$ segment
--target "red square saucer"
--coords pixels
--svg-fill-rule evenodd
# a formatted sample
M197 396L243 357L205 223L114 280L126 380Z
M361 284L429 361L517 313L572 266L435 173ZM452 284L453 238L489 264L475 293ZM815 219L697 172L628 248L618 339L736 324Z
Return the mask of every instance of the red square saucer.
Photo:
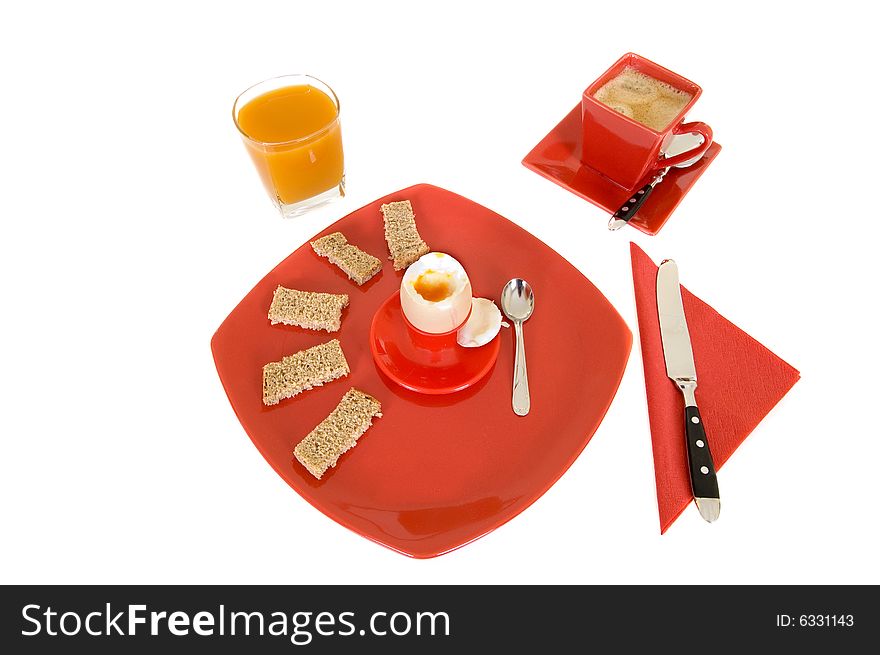
M489 209L441 188L422 184L385 196L344 217L317 236L341 230L349 241L386 262L381 272L362 287L354 286L340 270L316 255L307 242L292 253L250 291L216 331L211 344L218 373L237 416L253 442L277 473L313 506L337 522L380 544L413 557L434 557L468 543L515 517L550 488L577 458L601 422L618 388L632 345L631 331L602 294L573 266L537 238ZM374 313L400 286L403 272L395 272L387 258L380 204L411 199L422 237L434 250L448 252L466 267L476 295L498 301L502 287L512 276L527 278L536 293L536 309L524 328L532 404L529 416L517 417L511 407L514 343L511 329L502 329L499 354L493 369L475 386L450 395L424 395L405 389L381 374L371 355L369 337ZM383 414L334 468L317 481L291 456L295 444L332 410L347 389L354 386L379 399ZM268 408L261 402L261 366L334 337L340 340L352 374ZM350 306L343 311L341 330L333 335L268 322L267 311L277 284L300 289L350 294Z
M581 106L579 103L521 162L528 168L606 211L609 216L621 207L634 190L623 187L581 162L582 141ZM686 168L672 168L661 183L656 186L651 195L629 224L647 234L654 235L661 229L678 205L721 150L721 145L714 142L700 160Z

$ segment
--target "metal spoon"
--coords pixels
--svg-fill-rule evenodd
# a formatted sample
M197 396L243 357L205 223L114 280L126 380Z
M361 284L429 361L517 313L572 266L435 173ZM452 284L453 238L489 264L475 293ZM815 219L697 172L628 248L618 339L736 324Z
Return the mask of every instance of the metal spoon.
M627 224L636 214L655 188L669 172L671 167L667 166L655 172L649 182L633 193L613 215L609 221L608 229L614 231ZM677 135L668 148L664 156L666 158L670 158L699 147L704 143L703 135L686 133ZM680 169L686 168L701 160L705 152L674 166Z
M531 315L534 309L535 300L533 291L525 279L515 278L509 281L502 290L501 299L501 307L506 317L514 323L516 337L516 345L512 400L513 411L520 416L528 415L530 408L530 400L522 325Z

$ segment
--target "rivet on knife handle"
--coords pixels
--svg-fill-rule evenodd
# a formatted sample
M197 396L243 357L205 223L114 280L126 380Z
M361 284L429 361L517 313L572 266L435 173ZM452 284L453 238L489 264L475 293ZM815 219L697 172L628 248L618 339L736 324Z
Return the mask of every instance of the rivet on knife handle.
M649 183L636 192L612 215L608 226L609 230L617 230L627 223L635 216L639 209L652 192L654 187L653 183Z
M720 511L720 497L716 473L701 415L696 405L687 405L685 409L685 428L689 466L693 494L701 516L710 523L718 518Z

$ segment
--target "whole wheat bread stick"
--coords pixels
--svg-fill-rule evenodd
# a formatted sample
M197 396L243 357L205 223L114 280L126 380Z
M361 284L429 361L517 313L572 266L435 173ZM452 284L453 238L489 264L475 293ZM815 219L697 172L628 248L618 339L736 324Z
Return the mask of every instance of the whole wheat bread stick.
M430 248L421 237L418 231L412 206L410 200L404 200L381 205L381 210L384 220L385 238L395 270L401 270L406 268L424 254L430 252Z
M373 397L355 388L351 388L342 398L334 410L297 444L294 450L294 456L315 478L320 479L328 468L335 466L340 456L355 446L358 440L372 424L373 418L382 416L380 402Z
M263 404L274 405L285 399L349 374L350 369L338 339L334 339L325 343L306 349L285 357L281 361L268 363L263 368Z
M311 242L312 249L319 255L326 258L345 272L357 285L362 285L380 271L383 263L377 258L363 251L347 241L346 237L340 232L335 232Z
M288 325L292 325L314 330L325 330L330 333L340 330L342 309L348 306L349 298L347 294L335 294L295 290L279 285L275 290L268 314L269 319L273 325L280 323Z

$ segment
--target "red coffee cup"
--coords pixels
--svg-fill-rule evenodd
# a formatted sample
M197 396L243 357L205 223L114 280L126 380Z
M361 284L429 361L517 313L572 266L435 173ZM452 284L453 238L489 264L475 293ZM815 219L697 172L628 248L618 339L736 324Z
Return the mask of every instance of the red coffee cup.
M603 174L626 189L636 189L653 173L663 168L676 165L701 157L712 144L713 134L710 126L701 122L683 123L685 116L701 95L702 89L695 83L637 54L627 53L614 64L584 91L582 98L583 142L583 163ZM607 106L593 97L602 86L619 75L627 66L692 95L691 99L663 131L659 132ZM662 155L676 134L694 133L702 135L703 141L699 146L668 158Z

